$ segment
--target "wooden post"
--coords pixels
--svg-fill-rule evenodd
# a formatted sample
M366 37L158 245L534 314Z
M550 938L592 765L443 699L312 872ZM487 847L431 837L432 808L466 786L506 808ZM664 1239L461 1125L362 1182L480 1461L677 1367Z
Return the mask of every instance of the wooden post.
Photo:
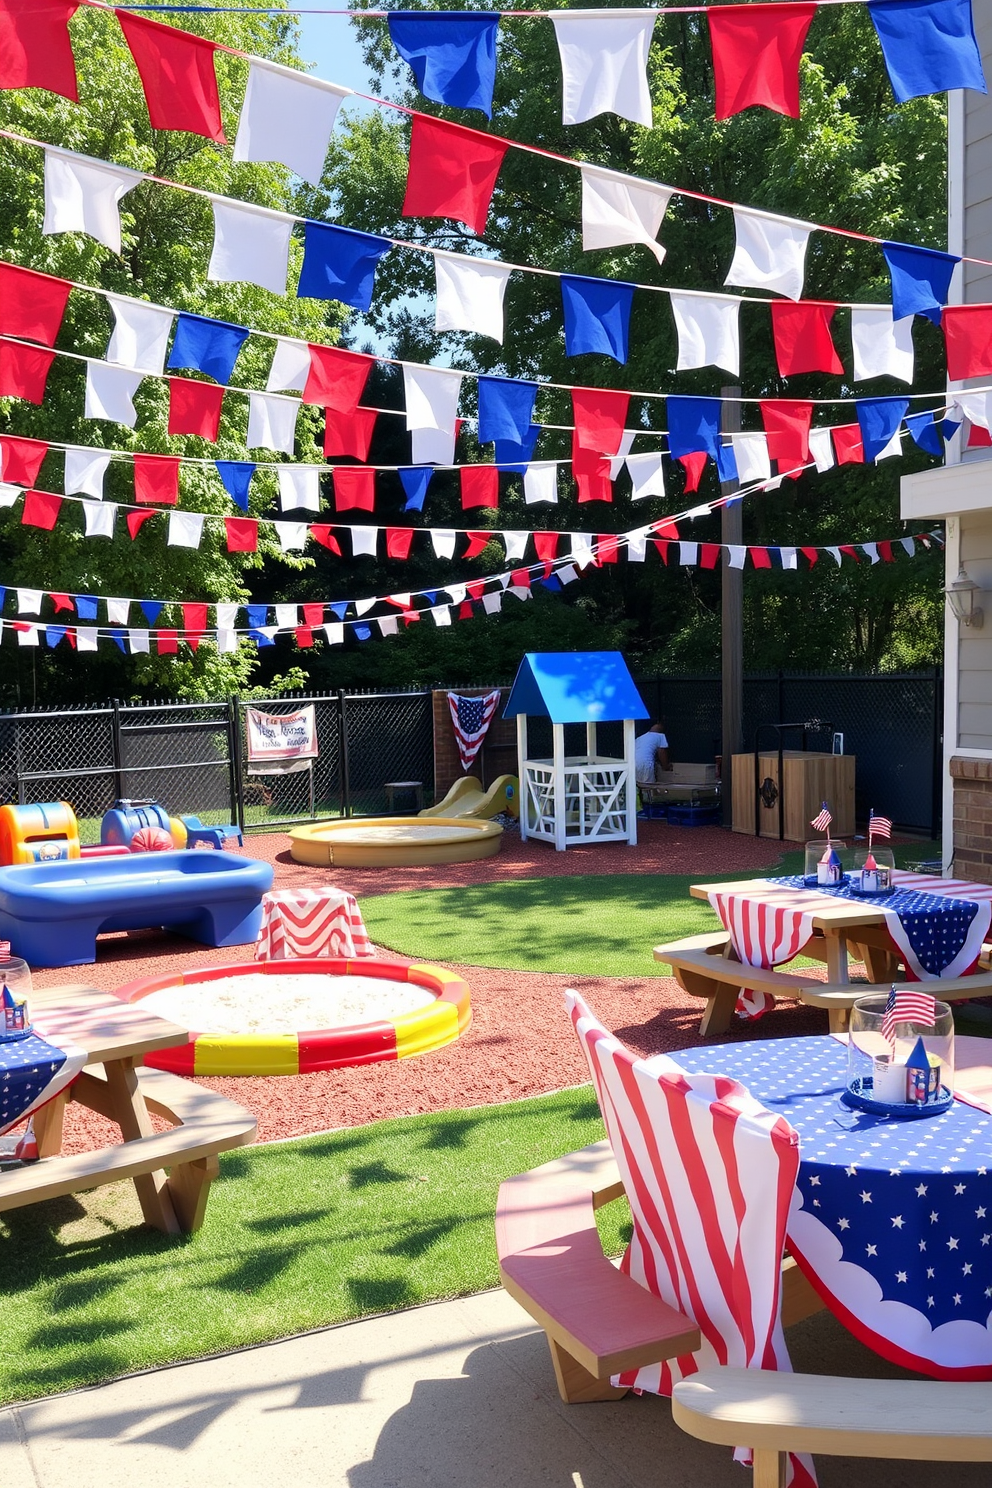
M724 825L730 825L733 817L732 786L732 757L743 750L743 570L729 567L729 554L725 553L721 579L721 627L722 725L721 729L722 775L721 795ZM721 540L723 544L741 545L743 533L742 501L738 501L721 508ZM722 411L722 429L725 434L739 432L741 428L740 402L724 401ZM741 398L740 386L727 386L720 391L724 400ZM726 496L738 489L738 481L721 483L722 493Z

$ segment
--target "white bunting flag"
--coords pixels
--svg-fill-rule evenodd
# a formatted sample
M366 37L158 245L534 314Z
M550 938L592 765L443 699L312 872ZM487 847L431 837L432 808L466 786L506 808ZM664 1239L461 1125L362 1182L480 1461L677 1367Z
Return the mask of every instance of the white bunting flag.
M389 601L404 609L409 609L411 605L412 595L408 592L394 594L388 597Z
M897 429L886 445L876 456L874 461L876 465L886 459L901 456L903 449L901 430Z
M232 654L238 652L239 640L236 630L225 627L218 627L216 634L216 646L219 654Z
M281 511L304 510L320 512L320 467L305 465L278 465L277 472Z
M862 550L868 557L872 566L876 565L880 560L880 556L878 552L877 544L873 542L869 542L860 544Z
M432 430L450 435L454 434L462 375L441 369L405 364L403 369L406 411L406 426L409 431Z
M567 564L556 570L556 574L561 584L565 585L578 579L578 574L573 565Z
M373 596L354 601L354 603L357 617L362 617L374 608L378 602L378 598Z
M527 541L529 536L529 532L504 531L502 535L505 545L507 561L516 562L521 562L524 558Z
M501 609L503 596L502 591L494 591L483 595L482 603L484 611L488 614L494 614L499 613Z
M699 559L699 542L681 541L678 544L680 566L696 566Z
M234 149L234 160L262 163L278 162L315 186L320 185L331 134L341 102L352 93L350 89L308 76L300 71L252 58Z
M332 622L322 627L324 631L327 643L331 645L338 645L343 643L344 635L344 629L343 624L336 622Z
M678 353L677 370L688 370L712 366L720 367L736 377L740 370L740 337L739 320L741 300L736 298L679 293L672 291L670 297L678 335Z
M40 615L40 609L44 591L17 587L16 591L18 615Z
M290 240L295 217L247 204L211 198L214 220L214 241L206 277L214 282L242 282L254 284L281 296L286 294Z
M98 627L76 627L76 648L78 652L96 652L98 648Z
M824 549L829 553L838 567L842 567L842 556L838 546L829 546Z
M23 494L22 488L6 483L0 483L0 509L12 507L18 498Z
M123 196L145 179L141 173L52 147L46 145L44 174L45 206L43 233L47 235L71 231L84 232L117 254L121 254L122 244L119 204Z
M168 345L176 312L170 309L107 293L106 298L114 314L115 324L106 352L107 361L152 375L163 375Z
M743 485L751 482L768 480L771 474L771 469L766 436L762 433L734 433L730 436L738 472L738 480Z
M456 534L454 530L444 529L431 529L430 533L434 551L436 558L451 559L454 555L456 540Z
M353 556L376 556L378 531L377 527L353 525L349 529L351 537Z
M435 254L436 296L436 331L454 330L469 332L490 337L502 344L504 331L503 302L511 268L502 264L455 255Z
M278 634L278 627L274 626L264 626L256 628L255 632L256 638L259 636L264 637L269 643L273 642Z
M899 539L900 544L909 557L914 557L916 551L914 538L910 536Z
M108 624L116 626L126 626L128 623L131 601L127 599L113 598L107 598L106 603Z
M103 501L105 476L111 460L110 452L78 447L66 449L64 457L64 476L63 487L66 494L78 493L91 496L98 501Z
M665 496L665 490L662 455L656 451L626 456L626 465L632 481L632 499L636 500L654 496Z
M632 181L628 177L583 163L580 167L582 186L582 244L585 251L636 244L647 246L661 264L667 249L656 240L673 192L664 186Z
M795 547L788 546L779 548L780 557L782 569L786 571L795 570L798 568L797 550Z
M82 504L84 515L86 537L102 537L113 538L118 508L115 504L87 500L83 500Z
M240 607L238 604L226 603L220 603L215 606L216 622L219 629L235 629L237 621L237 614Z
M266 383L266 391L303 391L311 369L311 357L308 343L292 338L279 337Z
M611 482L615 481L621 472L638 432L636 429L623 429L617 454L610 457L610 467L609 478Z
M829 427L810 430L808 441L810 454L819 473L824 473L833 467L835 463L835 453Z
M711 514L712 510L711 505L704 503L688 510L684 515L688 518L695 520L701 517L705 517Z
M92 359L86 359L86 384L84 404L84 417L88 419L107 419L133 429L137 419L133 398L144 377L143 373Z
M727 562L728 567L734 569L743 569L745 564L747 549L745 545L727 545L726 551L728 555Z
M195 549L199 549L205 516L201 514L172 511L169 516L167 545Z
M629 534L627 545L627 556L629 562L644 562L646 555L646 546L647 534L643 530Z
M283 552L300 551L305 547L308 535L308 523L287 522L274 520L272 524Z
M447 605L438 605L431 608L431 613L437 627L451 626L451 621L450 607Z
M380 617L377 621L382 637L393 636L397 634L398 628L398 616L390 616Z
M815 225L755 214L735 207L736 250L725 284L776 291L794 300L802 299L805 272L805 260L809 235Z
M895 322L891 307L861 308L854 306L851 313L851 323L855 382L882 376L890 376L910 384L914 378L913 317L908 317Z
M593 562L592 541L591 535L586 533L571 533L571 555L580 568L584 568Z
M149 639L149 631L144 628L131 628L128 632L128 643L131 654L148 654L150 650Z
M296 627L298 623L298 606L294 604L278 604L274 605L276 624L281 629L287 629Z
M647 63L655 21L655 12L619 9L607 11L552 12L550 16L556 32L563 77L562 117L565 125L580 123L608 111L649 128L653 124L652 104L647 78Z
M39 626L33 625L27 625L25 629L17 631L18 643L21 646L35 647L39 645L39 638L38 636Z
M510 585L506 592L522 602L529 600L532 596L530 588L526 586Z
M558 462L533 462L526 467L523 480L525 504L530 505L544 502L556 504L558 500Z
M411 432L411 460L414 465L430 464L443 465L452 465L454 461L456 438L455 434L433 429L416 429Z
M249 418L246 444L249 448L262 447L290 455L294 453L296 424L300 407L298 400L267 393L251 392L249 396Z
M465 601L467 590L467 586L463 584L446 585L446 591L449 595L452 605L457 606Z
M953 393L950 402L951 410L955 409L972 424L990 430L990 395L982 391L972 393Z

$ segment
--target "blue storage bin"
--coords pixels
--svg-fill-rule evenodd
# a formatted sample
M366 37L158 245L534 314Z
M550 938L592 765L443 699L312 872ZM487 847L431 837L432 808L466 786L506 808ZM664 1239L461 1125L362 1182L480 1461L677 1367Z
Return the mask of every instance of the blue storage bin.
M127 800L118 800L102 819L101 830L101 846L121 846L129 848L134 835L144 827L158 827L170 833L169 815L157 802L134 802Z

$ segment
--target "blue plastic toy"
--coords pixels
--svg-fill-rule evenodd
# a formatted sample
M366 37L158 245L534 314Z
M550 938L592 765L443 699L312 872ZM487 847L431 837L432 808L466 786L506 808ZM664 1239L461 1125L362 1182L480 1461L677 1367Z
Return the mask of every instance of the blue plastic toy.
M204 843L216 849L222 849L225 841L230 838L236 838L240 846L244 844L242 830L235 824L228 824L205 826L196 815L184 815L180 818L186 829L186 848L194 848L200 843Z
M165 809L155 801L118 799L103 817L101 827L101 845L130 848L133 837L141 829L151 827L171 832L169 816Z

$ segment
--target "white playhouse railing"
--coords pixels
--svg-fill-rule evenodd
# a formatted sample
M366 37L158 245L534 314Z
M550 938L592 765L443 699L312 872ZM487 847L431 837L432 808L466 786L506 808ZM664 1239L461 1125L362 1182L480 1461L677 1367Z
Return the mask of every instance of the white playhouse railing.
M525 715L518 715L518 764L521 789L521 838L536 837L553 843L559 851L570 845L590 842L623 841L636 845L636 789L633 752L634 722L624 721L624 759L597 753L596 724L586 725L587 753L582 756L564 756L564 729L559 725L553 726L554 758L526 758L527 727Z

